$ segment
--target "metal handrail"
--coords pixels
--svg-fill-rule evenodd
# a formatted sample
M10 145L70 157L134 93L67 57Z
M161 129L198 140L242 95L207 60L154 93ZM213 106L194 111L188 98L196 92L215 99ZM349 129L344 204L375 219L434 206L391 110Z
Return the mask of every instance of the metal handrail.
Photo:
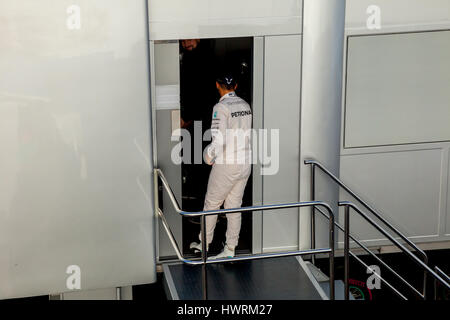
M370 255L394 275L419 297L423 299L425 297L421 293L406 280L400 275L381 259L368 248L358 240L349 232L349 237L366 252ZM387 284L390 289L400 297L406 300L406 298L401 294L388 282L379 275L377 275L383 282ZM359 263L368 268L368 266L360 259L349 250L349 254L356 259ZM340 224L335 221L335 226L343 232L345 232L344 228ZM325 217L328 218L328 216L319 208L316 209Z
M243 256L231 258L207 260L206 263L211 264L223 262L240 261L245 260L258 259L280 257L300 255L304 255L319 254L328 253L332 250L329 248L323 248L321 249L313 249L298 251L293 251L277 253L270 253L254 255ZM204 262L198 259L192 260L184 258L183 254L182 254L178 244L162 211L159 207L158 210L158 215L161 219L163 225L179 260L185 264L194 265L202 265Z
M322 164L316 160L312 159L308 159L303 162L307 165L311 165L311 200L315 200L315 168L316 166L320 169L326 174L336 183L352 196L354 198L359 201L362 205L387 226L410 246L416 250L422 258L424 262L428 265L429 260L427 255L424 251L419 248L415 244L392 225L386 219L359 196L354 192L338 178L326 168ZM311 215L311 240L312 248L316 247L315 246L315 230L314 207ZM424 271L423 286L423 299L426 295L427 273L428 272Z
M348 269L349 261L348 263L350 249L349 246L349 228L350 208L356 211L361 216L370 224L391 241L396 246L402 251L406 254L416 263L432 276L436 280L449 289L450 289L450 283L443 279L439 274L434 271L426 264L392 236L378 224L360 209L356 205L349 201L340 201L339 206L345 206L345 238L344 242L345 270L345 293L347 298L349 294L348 277ZM425 299L425 293L424 296Z
M381 281L388 285L389 288L396 294L401 298L404 300L407 300L407 298L402 294L393 286L383 278L377 273L374 271L372 271ZM370 269L370 267L365 263L356 255L350 252L351 255L361 264L367 269ZM349 300L349 289L348 291L346 286L345 291L345 300Z
M345 229L339 223L335 222L335 226L339 229L345 233L348 229L348 237L351 239L365 251L378 261L381 264L400 280L412 291L419 297L423 299L426 297L421 293L407 281L382 260L372 252L372 251L359 241L349 232L350 228L349 224L346 223ZM408 299L390 284L390 283L374 272L377 276L382 281L387 284L390 289L401 298L406 300ZM450 277L437 267L435 267L435 272L443 278L448 282L450 282ZM346 263L347 267L345 269L346 277L345 281L346 285L345 289L346 295L347 300L349 296L349 291L347 290L348 282L348 259ZM367 268L369 267L353 253L349 249L348 245L347 243L348 253L357 261ZM316 209L325 217L328 218L325 212L324 212L319 208ZM435 299L436 297L436 280L435 278Z
M257 206L253 206L230 209L225 209L195 212L182 211L174 194L162 171L157 168L154 171L155 186L158 186L158 177L162 181L164 188L168 194L172 204L176 212L183 216L201 216L201 229L202 257L201 261L194 261L185 259L181 253L174 236L157 202L158 197L155 198L157 213L160 218L179 259L183 262L191 264L202 264L202 278L203 298L207 300L207 288L206 265L211 263L230 262L241 260L249 260L278 257L298 255L313 255L321 253L329 253L330 273L329 279L330 285L330 299L334 301L335 297L334 270L334 227L335 221L334 214L330 206L326 202L320 201L315 201L280 204L276 204ZM208 260L206 251L206 215L227 214L239 212L261 211L283 209L296 207L321 207L326 209L329 215L329 248L305 250L300 251L276 253L260 254L248 256L220 259Z
M363 206L373 214L393 231L420 254L423 258L426 264L428 262L428 258L427 254L409 239L404 235L390 223L379 213L360 197L347 186L338 178L326 168L319 162L315 160L310 159L303 161L307 165L317 166L333 180L353 197L359 201Z

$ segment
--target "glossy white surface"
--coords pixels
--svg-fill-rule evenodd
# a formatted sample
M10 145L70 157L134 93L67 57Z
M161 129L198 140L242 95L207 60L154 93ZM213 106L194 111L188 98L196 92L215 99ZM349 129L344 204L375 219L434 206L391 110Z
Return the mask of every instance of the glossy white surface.
M196 38L211 38L268 35L295 34L301 33L302 23L302 0L242 0L170 0L151 0L149 4L150 36L151 40L160 40Z
M0 298L29 296L69 291L66 285L68 265L78 265L81 269L81 289L85 290L153 282L155 278L154 218L152 207L151 174L151 156L146 5L144 1L99 0L93 1L79 1L81 16L80 29L68 30L66 9L71 3L51 0L31 1L0 1L0 250Z

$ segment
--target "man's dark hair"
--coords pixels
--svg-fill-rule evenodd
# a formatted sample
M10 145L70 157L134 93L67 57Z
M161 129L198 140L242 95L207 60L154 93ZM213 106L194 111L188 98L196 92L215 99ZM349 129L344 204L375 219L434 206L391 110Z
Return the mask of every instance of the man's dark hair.
M216 80L220 85L228 90L233 90L235 87L237 83L232 73L226 72L221 74L216 78Z

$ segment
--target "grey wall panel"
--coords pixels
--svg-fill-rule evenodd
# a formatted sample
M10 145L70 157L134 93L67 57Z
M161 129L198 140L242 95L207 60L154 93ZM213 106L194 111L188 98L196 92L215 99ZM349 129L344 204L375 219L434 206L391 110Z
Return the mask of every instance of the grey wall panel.
M345 183L385 217L390 222L403 233L415 241L421 241L425 239L435 240L439 232L440 215L446 211L441 205L441 159L442 149L436 149L413 151L347 155L341 157L341 178ZM384 237L376 231L353 212L351 216L351 230L359 239L370 240L371 245L379 244ZM354 200L342 190L340 199L353 201ZM339 220L343 226L343 217Z
M38 295L68 291L66 284L68 266L77 265L81 268L81 289L85 290L153 282L155 278L154 216L152 206L149 78L146 1L125 2L117 0L78 1L81 17L80 28L71 29L68 20L75 11L66 11L73 2L46 0L38 1L0 1L0 4L0 227L0 298Z
M448 160L447 165L447 178L445 182L445 187L447 195L447 198L445 204L446 214L445 219L443 225L445 225L444 235L450 236L450 150L448 150L447 153Z
M154 44L154 59L155 63L154 67L155 77L155 83L157 86L174 85L180 85L180 68L179 45L179 41L159 41Z
M182 176L180 164L175 164L172 160L171 155L172 149L180 142L171 140L173 130L179 128L179 96L177 96L178 103L171 105L167 108L161 106L160 100L156 92L156 87L173 86L179 88L180 83L179 56L179 47L178 41L173 42L164 42L150 43L154 47L153 64L154 78L155 80L152 86L153 99L156 116L157 162L158 167L162 170L168 181L180 205L182 204L182 187L181 182ZM163 202L158 204L163 211L171 229L176 238L178 244L182 249L182 218L175 210L167 193L163 190ZM176 254L163 227L159 224L159 245L158 258L162 257L175 256ZM174 127L172 122L177 122L178 126Z
M279 130L279 171L274 175L264 175L263 180L263 200L264 204L291 202L299 201L299 138L300 96L301 46L301 36L293 35L291 36L277 36L265 37L264 78L264 128ZM284 248L289 249L298 247L298 209L290 209L264 213L263 222L263 250L268 251L279 250Z
M178 0L150 0L149 5L149 13L151 36L152 40L184 39L199 38L215 38L238 37L290 34L296 34L301 33L302 25L302 0L248 0L244 1L238 0L196 0L192 1Z
M352 37L348 38L347 86L346 90L344 147L354 147L445 141L450 140L450 127L447 122L450 117L450 58L450 31L429 32Z
M253 89L252 112L253 115L252 124L253 129L258 130L264 127L263 117L264 95L264 37L255 37L253 41L254 45L253 52ZM261 163L257 162L252 167L252 180L253 204L254 206L263 204L263 177L261 174ZM253 212L252 221L253 238L252 239L252 253L262 253L262 226L264 213L260 211L256 212ZM259 138L257 141L253 140L252 144L254 155L257 154Z
M86 290L78 291L74 291L67 293L63 293L61 296L62 300L116 300L119 298L118 295L117 288L105 288L107 289ZM132 285L127 287L120 287L120 300L132 300Z
M171 142L171 122L172 110L158 110L156 113L157 138L158 166L163 172L166 177L179 204L181 205L182 201L181 178L181 165L174 164L171 160L171 153L172 149L179 142ZM182 218L175 210L167 193L164 190L162 203L159 203L160 208L162 209L172 231L175 236L179 246L182 248ZM159 248L158 257L176 256L176 254L171 244L164 228L160 224L159 231Z
M434 24L438 22L450 22L450 1L446 0L428 0L430 1L419 0L346 0L346 17L345 22L347 28L357 28L366 29L367 20L373 13L373 11L366 12L369 7L374 5L380 7L381 29L377 30L372 30L372 32L382 32L387 28L391 27L419 25Z

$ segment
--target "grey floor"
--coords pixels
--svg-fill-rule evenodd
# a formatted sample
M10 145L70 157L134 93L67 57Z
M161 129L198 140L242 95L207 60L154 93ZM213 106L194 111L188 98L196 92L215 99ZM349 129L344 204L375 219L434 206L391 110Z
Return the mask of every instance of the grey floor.
M207 265L208 299L219 300L321 300L321 297L295 257L284 257L286 258L267 259L218 264ZM182 264L175 264L167 267L171 275L165 275L165 280L168 284L168 288L172 293L176 292L176 298L183 300L198 300L202 299L201 281L202 267Z

